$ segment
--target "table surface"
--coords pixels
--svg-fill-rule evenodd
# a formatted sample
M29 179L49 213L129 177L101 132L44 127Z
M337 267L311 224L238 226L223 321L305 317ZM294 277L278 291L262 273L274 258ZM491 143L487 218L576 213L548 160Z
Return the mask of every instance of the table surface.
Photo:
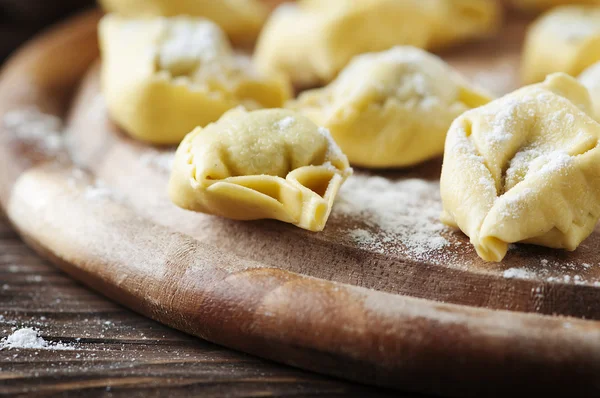
M4 217L0 214L0 338L7 337L15 328L34 327L47 342L62 342L73 349L66 350L46 349L0 349L0 394L37 394L47 396L125 396L131 397L178 396L314 396L398 396L397 393L373 388L325 377L260 359L218 346L184 334L129 311L81 285L38 256L21 241L8 225ZM405 397L417 396L412 394L401 394Z

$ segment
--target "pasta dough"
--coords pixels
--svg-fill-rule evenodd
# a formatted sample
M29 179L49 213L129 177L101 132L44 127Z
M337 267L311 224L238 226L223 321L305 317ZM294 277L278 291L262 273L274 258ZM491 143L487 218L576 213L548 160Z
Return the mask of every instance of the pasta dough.
M301 111L320 125L327 127L352 164L369 167L388 167L409 166L442 154L447 131L453 120L466 110L482 105L491 100L487 95L472 88L450 67L437 57L417 48L406 46L394 48L384 52L364 54L356 57L328 87L305 92L295 101L289 102L288 107Z
M183 140L177 151L169 185L170 200L182 208L240 220L249 220L269 218L291 223L308 230L319 231L324 228L339 188L352 171L346 157L335 143L326 129L320 128L308 119L292 111L279 109L261 110L249 112L239 108L226 113L219 121L204 128L197 128Z
M99 28L102 57L102 88L112 119L132 136L145 141L162 144L176 144L196 126L203 126L218 119L224 112L242 104L250 109L281 106L291 93L288 81L276 75L265 77L254 70L248 58L234 53L225 35L217 25L205 19L182 17L131 20L109 15L103 18Z
M255 58L258 66L265 71L284 71L297 85L306 86L330 81L356 54L386 50L396 45L410 45L422 48L440 48L471 38L489 34L496 29L500 16L499 6L494 0L360 0L303 0L298 5L284 4L272 14L259 38Z
M477 109L466 112L453 123L448 134L441 180L441 194L443 205L442 222L460 228L470 239L480 257L488 261L501 261L507 252L509 243L522 242L573 251L593 230L600 216L600 125L587 114L591 109L588 91L574 79L564 74L552 74L542 83L526 87Z
M524 50L522 71L523 79L527 84L542 81L549 73L562 72L575 76L579 75L582 71L600 59L600 7L586 6L565 6L553 9L542 16L532 25L527 34Z
M593 103L595 119L596 117L597 121L600 116L600 62L597 62L584 71L578 78L581 84L583 84L588 90Z
M126 17L150 17L186 15L196 17L204 17L216 23L235 41L247 41L256 38L268 14L268 10L260 0L137 0L99 0L102 7L109 12L113 12Z

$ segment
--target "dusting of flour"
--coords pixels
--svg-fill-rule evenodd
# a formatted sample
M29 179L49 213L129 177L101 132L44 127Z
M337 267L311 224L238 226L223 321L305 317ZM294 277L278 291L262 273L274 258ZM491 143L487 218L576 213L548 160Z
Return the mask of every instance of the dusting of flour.
M347 231L348 237L361 247L368 250L381 253L391 250L401 251L420 260L433 260L434 255L438 258L445 254L444 249L451 243L440 234L448 229L438 220L442 209L439 194L439 182L419 179L410 179L394 182L382 177L374 176L355 175L349 178L340 191L339 199L334 208L334 214L362 221L366 224ZM392 249L400 244L404 249Z
M143 165L152 167L162 172L170 173L174 162L175 152L168 151L168 152L153 151L145 153L140 157L140 160Z
M3 117L2 122L5 128L13 134L18 139L33 145L39 150L49 155L53 155L57 154L64 148L64 144L62 131L63 127L61 119L55 116L44 113L34 107L17 109L7 112Z
M73 350L74 347L61 343L54 343L44 340L34 328L22 328L16 330L8 336L0 341L0 349L39 349L62 350Z
M277 126L280 130L284 130L287 129L292 126L295 122L295 118L291 116L288 116L282 119L277 122Z

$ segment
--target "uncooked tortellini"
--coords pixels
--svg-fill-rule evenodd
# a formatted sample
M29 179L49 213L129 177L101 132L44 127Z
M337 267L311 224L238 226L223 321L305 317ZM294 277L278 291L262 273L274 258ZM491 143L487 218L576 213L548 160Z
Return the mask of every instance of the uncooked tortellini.
M600 125L586 113L591 109L587 90L574 79L564 74L552 74L542 83L526 87L477 109L466 112L453 123L448 134L441 180L441 193L444 211L441 219L447 224L458 227L468 236L482 259L490 261L499 261L503 259L510 243L522 242L573 251L592 232L600 216Z
M498 4L492 0L326 0L304 0L296 4L283 4L273 13L260 35L255 58L258 66L265 71L284 71L296 84L304 86L331 81L342 68L357 54L386 50L396 45L410 45L422 48L440 48L471 38L488 34L496 28L500 14Z
M584 71L578 78L581 84L583 84L588 90L590 94L594 108L594 114L597 121L600 116L600 62L596 63Z
M437 57L417 48L405 46L394 48L384 52L364 54L356 57L329 86L305 92L295 101L289 102L288 107L301 111L320 125L327 127L352 164L369 167L388 167L409 166L442 154L447 130L454 119L468 109L482 105L491 100L487 95L474 89L449 66Z
M268 15L268 10L260 0L126 0L100 0L101 5L109 12L114 12L122 16L131 17L150 17L183 15L206 18L218 24L229 36L232 40L244 42L255 39Z
M249 220L270 218L287 222L312 231L322 231L329 216L334 200L341 185L352 172L346 157L337 146L325 128L320 128L308 119L289 110L275 109L247 112L242 109L235 109L226 113L219 121L204 128L197 128L183 140L177 151L169 185L170 200L182 208L240 220Z
M527 84L542 81L549 73L562 72L575 76L579 75L582 71L600 59L600 7L588 6L565 6L554 8L543 15L532 25L528 31L524 48L522 71L523 79Z
M126 19L109 14L100 23L99 31L102 54L102 89L112 119L132 136L145 141L162 144L179 143L184 136L196 126L203 126L218 119L227 110L242 105L250 109L281 106L289 96L290 88L286 80L273 74L267 77L255 71L247 57L234 53L224 33L217 25L205 19L184 17L141 19Z

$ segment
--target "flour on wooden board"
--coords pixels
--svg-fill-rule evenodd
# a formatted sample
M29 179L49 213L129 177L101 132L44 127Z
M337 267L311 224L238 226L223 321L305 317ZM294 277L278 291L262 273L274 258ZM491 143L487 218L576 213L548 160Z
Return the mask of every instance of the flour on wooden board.
M410 179L394 182L382 177L355 175L350 178L341 189L338 200L334 208L334 214L357 219L365 222L366 226L347 231L349 237L360 246L368 250L382 253L394 247L396 243L405 247L398 251L425 260L432 260L434 252L437 257L444 254L444 249L451 243L440 234L448 229L439 220L441 209L438 182L419 179Z
M158 171L170 173L173 165L175 156L175 152L171 151L165 152L155 151L144 153L140 158L140 160L143 165L157 169Z
M3 116L2 123L6 129L15 136L19 140L32 144L39 150L49 155L53 155L58 153L64 148L63 133L63 125L61 119L53 115L46 114L34 107L11 110Z
M600 286L600 281L594 280L589 280L586 276L588 270L594 266L598 266L598 264L558 261L553 261L543 258L525 266L511 268L504 270L503 277L509 279L532 280L549 282L550 283L568 283L578 285L585 285Z
M91 201L96 201L112 199L120 201L121 199L118 194L113 191L105 182L99 179L95 179L79 168L74 168L68 181L69 185L74 188L80 186L84 188L83 193L84 198Z

